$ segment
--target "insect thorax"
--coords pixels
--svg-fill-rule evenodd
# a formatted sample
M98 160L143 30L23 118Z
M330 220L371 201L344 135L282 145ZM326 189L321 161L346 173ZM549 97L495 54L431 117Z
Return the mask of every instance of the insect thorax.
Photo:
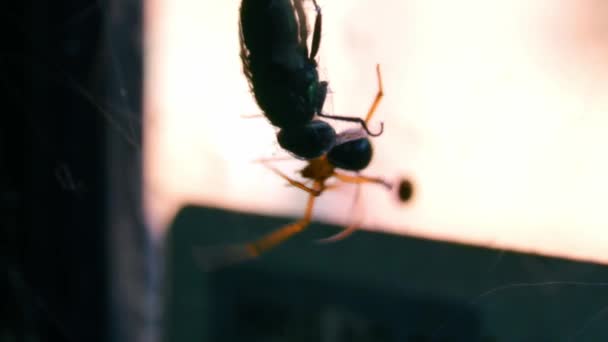
M328 158L322 157L310 160L307 166L303 168L300 172L302 177L322 182L329 178L333 175L335 167L329 163L327 159Z

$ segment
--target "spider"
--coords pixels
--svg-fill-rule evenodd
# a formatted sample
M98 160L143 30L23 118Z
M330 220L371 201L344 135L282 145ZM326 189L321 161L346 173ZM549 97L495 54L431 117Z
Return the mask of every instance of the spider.
M291 178L267 162L263 161L263 165L285 180L292 186L296 187L308 193L308 199L303 218L295 222L281 227L270 233L255 240L239 244L206 248L199 250L198 257L205 269L210 270L257 257L279 245L291 237L307 228L311 224L313 209L316 198L326 191L337 187L341 182L358 184L369 183L383 186L389 190L392 188L391 184L381 178L362 175L358 173L369 165L373 154L372 145L364 128L346 130L337 136L346 141L336 145L328 152L316 158L308 160L306 166L298 172L305 180L313 182L311 186ZM378 88L375 98L363 122L368 122L374 114L383 96L383 91L380 66L376 65L376 69ZM329 241L343 238L355 230L355 225L351 225L340 234L325 240ZM337 179L335 183L328 184L329 179ZM341 170L356 172L356 174L349 174Z

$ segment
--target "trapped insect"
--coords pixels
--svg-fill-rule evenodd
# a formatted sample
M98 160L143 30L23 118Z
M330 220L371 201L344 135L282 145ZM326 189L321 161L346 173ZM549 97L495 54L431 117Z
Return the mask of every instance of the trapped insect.
M381 178L343 172L342 170L358 172L366 168L371 161L373 154L372 145L364 130L358 129L352 129L343 133L352 136L353 140L338 145L325 154L307 161L307 165L300 171L300 175L308 181L312 181L312 186L308 186L303 182L292 179L276 168L264 161L264 165L284 179L291 185L308 193L309 195L304 217L296 222L284 226L256 240L240 244L224 246L202 248L197 251L196 255L203 267L209 271L236 263L255 258L277 246L289 238L302 231L311 223L313 207L316 197L320 196L323 192L339 186L339 182L359 184L366 183L373 183L386 187L389 191L393 185ZM378 65L377 69L378 91L366 118L365 123L372 117L383 95L380 69ZM352 225L335 236L324 240L331 241L344 238L355 230L356 226ZM326 183L333 178L338 182Z
M376 67L378 90L365 118L326 116L320 112L326 95L327 82L319 82L314 58L319 46L321 23L320 9L313 0L317 13L311 53L308 57L306 42L307 32L301 0L244 0L241 7L241 42L243 67L253 93L259 105L271 123L280 128L278 135L279 144L286 150L307 161L307 165L299 173L307 181L303 182L292 179L276 168L264 162L266 166L293 186L305 191L309 195L304 217L294 223L284 226L257 240L235 245L204 248L199 250L197 257L205 268L209 270L256 257L280 244L289 238L305 229L311 222L315 199L325 191L337 187L341 182L358 184L373 183L391 189L391 184L380 178L366 176L357 173L370 165L373 151L367 126L383 96L383 91L380 66ZM327 122L312 119L317 116L361 123L361 128L348 129L338 134ZM342 238L354 230L354 225L326 241ZM313 182L310 187L304 182ZM357 174L350 174L341 170L353 172ZM328 183L333 178L336 182Z
M358 122L367 134L378 137L382 132L382 128L378 134L371 134L367 127L367 121L354 117L326 115L322 111L327 92L328 82L319 80L316 58L320 45L322 21L321 11L315 0L313 0L317 15L315 21L310 52L307 45L308 31L307 19L303 6L303 0L243 0L240 10L240 43L243 71L248 81L251 91L264 114L272 124L280 129L276 137L281 147L300 159L313 159L325 154L333 148L352 139L348 134L336 134L335 130L325 122L314 118L319 117L345 121ZM341 156L340 152L333 152L332 158Z

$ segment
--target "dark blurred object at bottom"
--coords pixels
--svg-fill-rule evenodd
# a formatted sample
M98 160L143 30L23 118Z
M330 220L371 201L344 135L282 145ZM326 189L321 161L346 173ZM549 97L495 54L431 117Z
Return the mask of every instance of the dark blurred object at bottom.
M205 208L187 207L176 217L167 240L166 341L320 341L324 342L389 341L469 342L482 341L608 341L608 334L600 318L608 303L597 298L606 298L607 266L400 236L360 231L346 239L333 244L315 244L314 240L336 234L336 227L315 223L307 230L258 259L205 274L194 252L198 247L243 242L267 233L292 220L243 214Z

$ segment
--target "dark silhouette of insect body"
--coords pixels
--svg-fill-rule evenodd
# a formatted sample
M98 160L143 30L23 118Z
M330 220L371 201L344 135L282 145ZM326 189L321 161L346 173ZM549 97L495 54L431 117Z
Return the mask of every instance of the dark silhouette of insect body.
M371 143L364 128L346 130L335 138L346 140L337 144L325 154L309 160L304 168L300 170L300 175L305 181L301 182L291 178L267 162L263 161L264 165L284 179L292 186L299 188L309 194L308 201L303 218L293 223L284 226L256 240L240 244L205 248L197 250L196 256L203 267L209 271L243 261L255 258L279 245L289 238L302 231L311 223L314 200L325 191L338 187L342 183L353 183L359 185L365 183L371 183L381 185L390 190L392 185L380 178L365 176L358 173L367 167L373 156L373 151ZM365 124L371 119L383 95L381 76L379 65L377 67L378 92L364 120ZM351 234L356 228L356 223L351 225L335 236L322 240L328 242L339 240ZM341 170L353 171L357 173L352 175Z
M307 44L307 39L309 35L307 19L303 6L302 0L243 0L240 10L240 45L243 70L257 103L271 123L280 129L277 135L277 139L281 147L300 159L311 159L319 157L336 148L334 155L342 155L341 151L352 150L355 145L351 144L346 135L337 134L329 124L315 117L354 122L361 124L365 132L371 136L381 135L382 130L376 134L370 133L367 127L367 121L354 117L326 115L322 111L327 92L328 82L319 80L315 57L319 51L322 22L321 11L315 0L313 2L317 12L310 51ZM345 158L344 163L351 163L350 158Z
M319 80L315 58L319 48L321 31L321 17L319 5L313 0L317 13L310 52L306 44L308 30L302 0L243 0L240 11L240 41L243 70L258 104L271 123L279 129L277 139L281 147L301 159L307 160L307 164L300 172L303 182L291 178L266 162L266 166L293 186L307 192L309 196L304 217L296 222L282 227L256 240L234 245L200 248L195 255L205 269L211 270L256 257L280 244L289 238L305 229L311 223L314 200L325 191L336 187L343 183L375 183L390 189L391 185L382 179L357 174L369 165L374 153L369 137L381 134L370 134L367 126L383 96L382 82L379 64L376 69L377 74L378 90L365 118L334 116L326 115L321 112L327 91L327 82ZM362 127L348 129L338 133L327 123L317 117L356 122ZM352 225L341 233L324 241L334 241L351 233L356 226ZM341 170L356 172L350 174Z

